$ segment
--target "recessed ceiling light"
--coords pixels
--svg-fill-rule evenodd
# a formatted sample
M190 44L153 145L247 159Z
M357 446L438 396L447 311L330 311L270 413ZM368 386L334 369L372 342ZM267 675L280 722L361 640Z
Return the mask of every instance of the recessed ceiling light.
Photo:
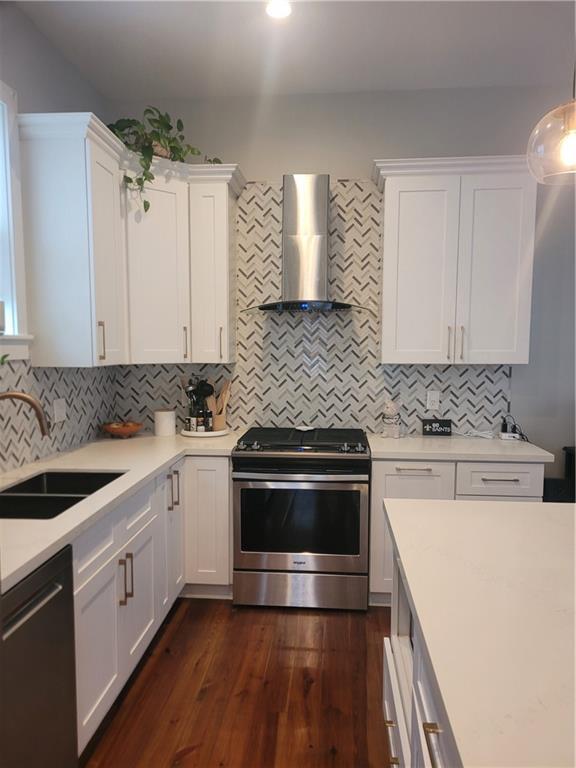
M288 0L270 0L266 6L266 12L270 17L279 19L288 17L292 11L290 3Z

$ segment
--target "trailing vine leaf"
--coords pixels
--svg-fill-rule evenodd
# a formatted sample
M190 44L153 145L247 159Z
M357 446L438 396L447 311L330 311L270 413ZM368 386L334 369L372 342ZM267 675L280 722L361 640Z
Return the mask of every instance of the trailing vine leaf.
M2 365L6 363L9 357L9 354L4 354L0 356L0 365Z
M150 203L144 196L146 184L152 182L155 178L151 168L154 156L166 157L172 161L185 162L188 156L197 156L201 154L199 149L185 142L184 127L182 120L178 118L174 126L170 114L149 105L144 111L142 121L132 118L122 118L107 126L124 144L127 148L139 155L140 172L136 175L124 175L124 184L129 188L136 190L142 197L144 212L150 210ZM218 157L206 162L221 163Z

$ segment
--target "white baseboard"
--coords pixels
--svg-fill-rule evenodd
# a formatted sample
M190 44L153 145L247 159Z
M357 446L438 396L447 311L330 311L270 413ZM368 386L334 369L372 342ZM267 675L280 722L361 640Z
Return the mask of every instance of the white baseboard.
M369 593L369 605L377 607L391 607L391 593Z
M182 590L179 596L183 598L219 599L223 599L232 600L232 585L208 585L186 584Z

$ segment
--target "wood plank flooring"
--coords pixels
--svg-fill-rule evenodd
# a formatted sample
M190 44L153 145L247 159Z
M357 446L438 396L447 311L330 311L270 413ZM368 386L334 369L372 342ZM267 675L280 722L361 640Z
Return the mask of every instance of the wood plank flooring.
M181 600L147 659L120 702L86 764L90 768L362 768L388 765L388 753L381 706L382 688L382 636L389 634L389 609L371 608L368 613L328 611L234 608L229 601Z

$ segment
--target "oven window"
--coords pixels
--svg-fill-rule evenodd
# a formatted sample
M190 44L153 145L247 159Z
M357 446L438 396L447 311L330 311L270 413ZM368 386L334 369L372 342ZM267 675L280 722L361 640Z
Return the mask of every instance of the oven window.
M360 492L355 490L249 488L241 490L241 550L247 552L338 554L347 555L359 555L360 545Z

